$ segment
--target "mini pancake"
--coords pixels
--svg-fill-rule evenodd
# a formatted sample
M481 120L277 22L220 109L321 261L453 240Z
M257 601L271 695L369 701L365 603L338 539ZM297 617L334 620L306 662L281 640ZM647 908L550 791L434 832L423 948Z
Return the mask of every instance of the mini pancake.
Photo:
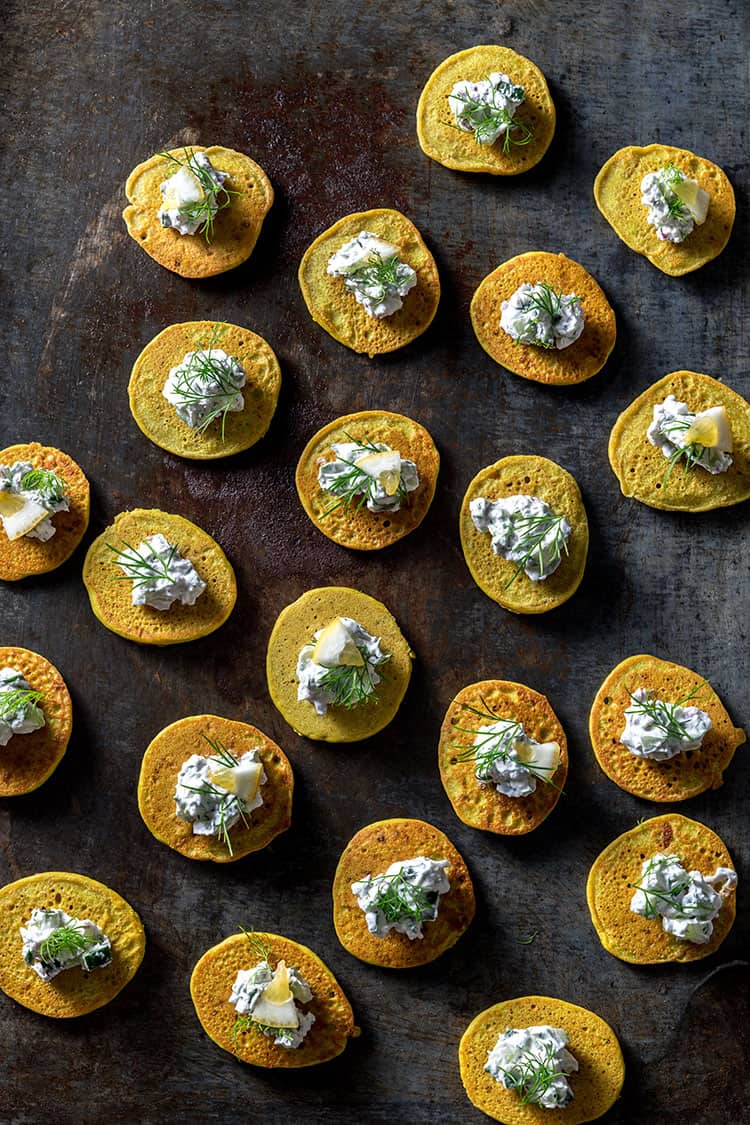
M282 959L301 973L313 993L313 1000L301 1007L315 1015L315 1021L299 1048L285 1048L259 1032L251 1030L238 1034L235 1041L231 1033L239 1014L229 1000L237 972L257 964L260 959L244 934L233 935L208 950L196 964L191 977L190 990L198 1018L206 1034L221 1048L235 1055L242 1062L266 1068L298 1068L326 1062L342 1053L349 1039L359 1036L360 1030L355 1024L351 1006L340 985L324 962L305 946L274 933L252 932L252 939L267 946L272 969Z
M408 218L396 210L381 208L345 216L317 237L303 255L298 274L301 289L311 317L336 340L355 351L371 357L401 348L422 334L433 320L440 298L440 282L435 262L420 233ZM400 260L413 268L417 275L417 284L404 296L402 308L387 317L379 318L369 315L344 284L344 279L327 274L328 260L346 243L360 234L364 229L398 247Z
M444 834L433 826L420 820L397 818L375 822L361 829L346 846L337 866L333 886L333 908L334 924L338 938L350 954L367 963L394 969L415 967L433 961L453 946L468 928L475 914L475 898L471 877L463 858ZM446 859L451 862L447 874L451 889L440 897L437 919L423 924L423 939L411 940L404 934L392 930L383 938L376 937L368 931L364 914L350 885L366 876L381 874L394 862L418 856L437 860Z
M275 412L281 384L281 372L274 352L262 337L242 327L210 321L197 321L170 325L149 342L135 361L129 383L128 392L131 412L140 429L154 443L167 451L188 459L205 460L226 457L251 447L265 435ZM174 406L162 393L170 369L180 364L188 352L208 348L213 338L214 347L235 358L246 371L247 381L242 389L245 405L242 411L226 412L222 434L222 419L218 418L202 431L189 425L179 417Z
M601 370L614 347L616 336L615 314L597 281L581 265L562 254L534 251L509 259L484 278L475 292L470 307L471 320L479 343L494 361L513 373L530 380L556 386L573 385L589 379ZM523 283L536 284L543 281L564 294L575 293L580 299L585 320L582 334L574 343L564 349L548 348L517 342L500 327L503 305Z
M413 654L395 619L383 604L368 595L347 587L330 586L310 590L284 609L276 621L269 640L266 666L269 691L272 701L295 732L310 739L333 742L351 742L361 740L377 733L394 718L409 684ZM314 633L339 616L345 616L357 621L373 636L381 638L383 650L391 654L391 659L377 670L382 680L376 687L377 701L365 702L352 708L330 707L325 715L318 715L310 701L298 701L296 667L300 651L304 645L314 643Z
M699 512L740 503L750 497L750 404L734 391L707 375L685 370L679 370L666 375L641 394L619 416L611 432L608 448L610 464L619 481L622 493L657 509ZM669 462L660 449L650 443L646 435L653 418L653 408L671 393L695 414L713 406L723 406L729 418L733 440L732 464L727 471L713 475L698 465L684 472L684 460L676 464L664 484Z
M428 431L408 417L387 411L363 411L342 417L322 428L310 441L301 455L296 472L297 491L305 511L318 529L329 538L346 547L361 550L376 550L396 542L419 525L427 512L434 496L440 462L439 454ZM333 443L344 443L353 440L387 444L401 454L402 458L416 462L420 482L418 488L409 494L398 512L371 512L363 505L358 511L359 496L348 509L343 505L325 515L337 499L335 494L322 489L318 482L318 473L321 463L335 459L332 449Z
M134 509L116 515L114 523L91 543L84 562L83 578L95 616L112 632L142 644L164 645L188 642L204 636L219 628L229 616L236 602L236 580L232 566L219 546L207 533L186 519L154 509ZM132 606L132 582L120 579L124 575L108 545L122 549L129 545L135 549L146 538L159 532L176 545L180 554L191 561L208 587L192 607L176 603L166 612L148 606Z
M607 677L595 697L590 714L589 729L595 756L603 771L622 789L644 799L663 802L681 801L722 785L724 771L729 765L737 748L746 741L744 730L735 727L717 694L701 676L685 667L647 655L635 655L621 662ZM633 754L620 741L626 722L624 712L631 703L631 696L639 687L652 691L655 698L672 704L684 699L696 688L700 689L685 705L698 707L709 715L713 724L698 750L690 751L661 762L641 758Z
M11 542L0 523L0 580L12 581L54 570L67 560L74 552L88 527L90 498L88 481L79 466L68 455L53 447L47 447L34 442L12 446L0 451L0 463L10 465L18 461L29 461L34 468L50 470L56 473L65 481L69 510L53 514L52 521L56 531L54 536L45 542L25 536Z
M515 455L504 458L481 471L470 483L462 504L460 516L460 535L465 560L475 582L489 597L511 612L526 614L544 613L561 605L575 593L583 577L588 549L588 523L579 488L571 474L551 460L533 455ZM477 531L470 514L470 501L480 497L495 501L515 494L534 496L546 502L556 515L564 515L571 527L567 553L553 573L543 580L533 582L523 571L506 587L519 565L493 553L489 533Z
M144 956L145 933L139 916L121 896L103 884L81 874L65 872L45 872L26 877L6 885L0 891L0 912L4 918L0 937L0 989L17 1002L33 1011L48 1017L63 1018L82 1016L110 1002L134 976ZM24 962L19 927L28 922L34 908L64 910L72 917L92 920L110 940L112 955L111 964L86 973L78 966L63 971L50 982L45 982Z
M228 863L265 847L290 826L293 786L292 767L280 747L254 726L213 715L207 714L183 718L163 729L152 741L144 754L138 786L138 805L144 822L156 839L191 859ZM268 780L259 788L264 804L246 814L247 826L240 820L230 830L232 855L220 837L193 834L192 824L176 817L174 794L180 769L192 754L210 757L213 753L205 738L221 742L237 758L256 748Z
M420 96L417 111L417 132L420 145L426 155L446 167L460 171L509 176L527 171L541 160L548 148L555 130L556 112L544 75L534 63L509 48L497 45L481 45L457 52L443 61L430 76ZM513 117L532 131L532 138L526 145L511 144L508 154L503 152L503 136L491 145L478 145L472 132L462 130L456 123L447 99L456 83L462 80L477 82L485 80L494 72L506 73L514 84L524 86L525 98ZM511 136L521 134L516 130Z
M594 185L594 198L599 211L629 248L644 256L661 271L670 276L681 276L701 267L721 253L729 240L735 217L735 200L732 186L722 169L712 162L689 151L660 144L652 144L645 147L629 146L620 149L609 158L597 175ZM696 226L682 244L659 240L654 227L648 223L648 207L641 203L641 181L646 174L656 171L670 162L711 195L705 223Z
M589 1010L559 999L542 996L528 996L505 1001L492 1006L476 1016L463 1035L459 1048L459 1062L462 1081L471 1103L490 1117L507 1125L538 1125L550 1121L572 1125L597 1119L607 1111L620 1095L624 1080L624 1060L618 1040L612 1028L600 1017ZM575 1098L566 1108L553 1110L535 1105L522 1105L518 1091L506 1088L484 1069L488 1055L501 1035L509 1028L522 1029L533 1026L550 1026L563 1029L569 1036L568 1049L579 1063L579 1071L567 1077Z
M545 819L556 805L564 786L568 768L567 742L563 728L545 696L521 684L499 680L486 680L469 685L461 690L450 705L442 725L438 750L439 766L442 783L457 816L470 827L506 835L519 835L532 831ZM513 719L523 724L526 735L539 742L556 741L560 747L560 763L548 782L537 780L536 790L526 797L512 798L499 792L493 784L479 782L475 775L476 762L459 760L462 752L471 748L474 735L455 729L459 727L477 730L493 720L473 715L468 706L484 711L488 708L498 718Z
M122 214L129 234L154 260L171 271L188 278L203 278L216 275L236 267L249 258L254 248L264 220L274 200L273 188L262 168L246 155L221 146L188 145L170 150L169 154L184 163L196 152L205 152L215 170L230 173L225 185L232 193L230 206L216 214L210 243L201 233L184 235L173 229L163 227L157 215L162 203L160 185L178 170L163 154L156 154L135 168L126 181L126 193L129 203Z
M45 718L45 726L31 733L13 735L5 747L0 747L0 797L15 796L31 792L40 786L50 777L64 756L72 730L72 702L63 678L57 669L41 655L24 648L12 646L0 648L0 668L11 667L20 671L33 690L41 692L42 697L38 704Z
M677 855L686 870L697 870L706 875L713 873L718 866L735 868L730 856L720 837L700 823L672 813L647 820L615 839L596 859L588 876L586 894L593 924L604 949L621 960L636 964L695 961L706 957L717 950L733 925L736 909L734 890L729 894L713 923L713 932L709 943L699 944L677 938L664 930L660 919L648 919L631 911L630 904L634 891L632 884L639 882L643 861L658 853Z

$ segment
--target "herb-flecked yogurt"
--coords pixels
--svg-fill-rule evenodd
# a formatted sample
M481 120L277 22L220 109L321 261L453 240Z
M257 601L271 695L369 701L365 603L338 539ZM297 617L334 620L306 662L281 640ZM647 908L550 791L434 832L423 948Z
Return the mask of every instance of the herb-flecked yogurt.
M242 818L264 803L260 787L267 782L267 774L261 769L257 792L250 798L249 793L254 786L257 770L247 769L260 761L259 750L253 749L234 759L236 765L227 770L226 761L219 757L193 754L183 764L179 772L174 797L177 817L192 824L193 835L220 835L229 830ZM230 774L233 790L226 787L217 778ZM247 776L248 785L243 784Z
M322 489L336 495L359 495L365 498L365 505L370 512L398 512L408 493L415 491L419 486L420 481L416 463L402 457L386 443L361 444L356 442L333 443L334 460L321 462L318 473L318 483Z
M494 785L497 791L512 798L526 797L536 791L537 780L549 781L559 762L559 745L555 743L540 743L526 735L523 724L515 720L499 718L496 722L480 725L477 729L472 748L472 760L475 764L475 775L481 783Z
M132 605L146 605L161 611L169 610L175 602L189 606L193 605L206 589L206 583L200 576L190 560L183 558L175 546L160 533L145 538L134 551L120 552L117 557L117 564L133 582Z
M179 418L192 428L203 429L216 418L228 412L241 412L246 404L241 389L246 383L247 375L245 370L236 358L217 348L186 353L179 365L170 369L162 391L163 395L174 407Z
M705 221L710 197L695 181L686 177L684 173L673 165L669 164L644 176L641 182L641 202L648 210L647 221L653 227L658 240L679 244L693 232L696 223L701 224Z
M580 299L575 293L563 294L545 283L522 283L508 299L502 302L500 328L516 342L534 345L549 349L563 349L572 345L581 335L584 329L585 321Z
M163 227L173 229L182 235L193 235L210 219L214 217L219 209L217 194L229 175L214 168L205 152L194 152L178 170L160 185L162 204L156 215Z
M485 79L476 82L461 80L455 83L448 97L448 104L456 125L463 131L472 132L477 143L481 145L491 145L501 136L507 133L511 126L515 112L525 99L524 86L514 84L507 74L500 72L493 72Z
M417 283L417 275L413 268L400 260L398 247L384 241L372 232L363 230L331 256L328 262L327 271L329 275L343 278L346 287L371 317L383 318L391 315L403 306L403 298Z
M71 916L61 909L44 909L34 908L28 922L20 928L23 960L44 982L49 982L61 972L78 966L85 972L104 967L112 962L111 941L95 923L87 919L81 920Z
M6 746L13 736L31 733L45 726L45 718L42 710L33 696L17 693L28 693L32 691L31 686L20 671L10 666L0 667L0 746Z
M515 1089L526 1104L536 1105L548 1109L564 1108L573 1100L574 1094L567 1080L569 1075L579 1070L579 1063L567 1049L569 1038L565 1030L547 1025L539 1025L521 1029L509 1028L499 1036L494 1046L488 1053L488 1060L483 1069L507 1089Z
M290 1049L299 1048L315 1021L314 1013L298 1008L297 1002L304 1004L313 1000L313 993L304 977L292 966L287 967L289 989L295 1002L294 1006L298 1022L298 1027L272 1028L257 1020L259 1029L277 1045ZM230 1002L240 1015L253 1018L253 1012L261 1000L264 991L273 980L274 974L268 961L262 960L250 969L238 971L230 996Z
M712 875L705 876L696 870L686 871L677 855L657 853L642 863L641 875L636 892L631 899L630 910L648 919L661 918L663 930L682 940L702 945L709 941L713 932L713 924L723 905L726 897L737 884L737 874L731 869L719 866Z
M647 689L639 688L632 694L632 702L624 713L626 724L619 741L635 756L656 761L666 761L681 753L699 749L705 736L712 727L712 720L706 712L695 706L681 706L653 698Z
M381 639L372 635L356 620L340 616L339 621L343 627L340 633L340 642L334 646L324 665L313 660L316 644L304 645L299 654L296 671L298 683L297 700L310 702L318 715L326 715L329 706L336 705L340 697L335 684L337 669L344 669L356 676L357 698L355 702L366 702L368 697L372 696L382 679L377 669L391 659L391 655L381 648ZM353 665L345 653L352 646L360 655L360 666ZM325 630L321 629L314 633L315 642L319 641Z
M714 475L724 472L731 466L733 459L731 455L732 447L731 433L726 425L721 425L716 446L709 448L703 445L692 443L689 439L690 431L697 421L717 412L715 407L698 413L691 412L686 404L670 394L662 403L655 404L653 408L653 418L647 430L648 441L660 450L666 458L671 459L679 449L684 449L690 446L692 450L691 461Z
M423 939L422 924L434 920L438 917L440 897L450 891L450 883L446 873L451 863L447 860L436 860L421 856L392 863L384 873L374 876L368 875L351 884L351 889L364 913L368 931L377 938L384 938L391 930L405 934L410 940Z
M493 501L483 497L474 498L469 504L472 521L477 530L490 535L493 553L519 564L527 576L534 582L545 579L556 570L562 560L562 553L567 551L567 544L572 528L564 516L557 516L547 504L538 497L516 494L503 499Z
M51 518L57 513L70 510L65 481L57 474L50 470L37 470L29 461L17 461L10 465L0 464L0 492L4 492L38 504L49 513L48 517L43 519L23 536L46 542L57 533ZM5 516L0 516L4 526L8 530Z

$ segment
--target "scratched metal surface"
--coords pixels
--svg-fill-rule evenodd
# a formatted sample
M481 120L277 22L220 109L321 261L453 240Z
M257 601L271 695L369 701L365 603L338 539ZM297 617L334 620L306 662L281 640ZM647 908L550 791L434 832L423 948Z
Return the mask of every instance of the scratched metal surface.
M4 341L2 444L35 439L67 449L87 471L93 490L92 538L122 507L150 505L181 513L216 535L238 570L238 609L220 633L186 647L149 651L111 635L93 619L80 578L83 551L53 575L2 589L2 643L22 643L47 655L63 671L74 697L75 730L67 758L40 792L0 805L1 881L46 869L79 869L113 886L141 912L148 934L147 958L133 983L109 1007L76 1022L45 1021L2 997L1 1120L99 1123L115 1114L125 1121L479 1122L461 1087L455 1048L476 1012L506 996L537 992L564 997L602 1014L621 1037L628 1069L624 1097L606 1121L735 1125L748 1102L747 895L747 753L740 752L723 789L679 807L721 832L741 873L740 918L718 955L693 966L637 969L608 957L590 927L583 890L590 862L610 839L657 809L618 790L596 768L586 736L587 708L604 673L627 654L651 650L709 675L737 723L750 722L747 682L748 506L699 518L658 513L622 499L606 460L606 435L620 408L663 373L684 366L722 376L746 396L750 388L747 303L746 31L741 0L696 3L671 14L627 0L538 0L402 5L209 2L24 2L5 7ZM162 725L201 709L252 721L282 743L297 776L293 828L266 851L223 869L191 863L152 840L137 814L135 787L142 750ZM406 704L386 732L359 746L329 748L296 738L270 704L263 671L266 640L279 609L311 585L345 583L383 598L419 654ZM350 996L364 1034L336 1062L300 1073L261 1073L237 1063L207 1040L194 1015L186 984L198 955L241 923L279 931L312 946L332 967ZM391 975L353 960L334 938L329 901L332 872L346 839L370 820L404 814L428 819L447 832L469 862L479 898L476 922L455 949L427 969ZM229 464L193 465L163 453L142 437L129 416L125 391L131 363L147 341L171 321L227 318L264 334L281 358L285 385L269 438ZM584 585L566 607L525 621L504 613L475 588L462 561L456 526L461 494L478 468L519 450L545 453L570 468L582 486L591 525L591 550ZM527 839L498 839L460 825L442 792L436 768L437 731L448 701L464 683L491 675L519 680L547 693L569 733L571 769L567 794L547 823ZM345 350L310 321L296 285L296 263L311 238L344 213L383 204L405 210L423 231L440 267L444 295L434 327L404 353L372 363ZM317 427L341 413L375 406L406 412L429 426L444 458L435 504L419 532L374 558L348 553L322 538L298 505L292 479L297 454ZM128 238L120 218L128 170L159 147L197 140L247 150L271 175L277 200L248 265L208 283L190 283L160 269ZM618 314L618 344L604 372L577 390L547 390L504 373L480 350L468 322L474 286L500 261L531 248L567 251L600 278ZM536 60L548 77L558 109L557 135L541 166L514 182L456 175L426 160L416 144L413 108L433 66L457 48L500 40ZM594 172L618 146L653 140L691 148L724 166L738 191L738 222L727 252L695 276L670 281L625 248L593 208Z

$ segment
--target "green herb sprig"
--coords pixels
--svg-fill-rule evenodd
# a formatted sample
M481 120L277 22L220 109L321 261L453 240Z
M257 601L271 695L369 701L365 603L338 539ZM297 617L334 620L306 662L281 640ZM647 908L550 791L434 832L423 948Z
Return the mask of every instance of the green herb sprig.
M671 883L666 891L661 891L646 887L638 883L629 883L631 888L641 892L644 896L645 902L644 916L647 920L659 917L661 913L655 900L666 902L674 911L674 917L690 920L710 920L714 912L710 906L698 907L692 907L690 913L682 910L678 897L686 892L691 886L690 878L683 878ZM641 877L646 877L657 863L654 857L647 866Z
M209 409L206 415L195 429L201 434L217 419L221 417L221 440L225 442L225 431L227 416L231 410L232 402L241 389L235 383L230 374L224 360L215 359L212 354L217 342L228 327L224 324L216 324L213 329L207 347L199 344L185 367L181 367L172 387L172 393L179 397L183 406L215 401L218 405ZM210 391L195 385L200 380L213 380L218 384L219 390Z
M519 1093L521 1105L537 1104L554 1080L560 1077L567 1077L564 1071L557 1069L555 1062L556 1051L551 1045L546 1048L544 1055L538 1055L526 1050L515 1065L516 1070L510 1071L501 1068L506 1080L503 1084L509 1089L514 1089Z
M359 468L354 462L339 457L336 459L351 467L348 472L340 476L326 490L337 496L338 500L326 508L318 518L322 520L342 507L347 513L353 504L355 512L359 512L373 496L378 482ZM355 438L344 431L345 436L349 442L370 453L384 452L375 443ZM408 499L407 488L400 478L395 495L401 505ZM356 496L360 498L355 505Z
M453 726L455 731L478 737L482 740L467 747L456 743L454 747L462 752L457 755L457 762L474 762L482 771L488 773L495 761L512 761L507 747L523 734L523 725L515 720L506 720L494 712L483 696L479 696L483 707L478 708L466 703L462 704L462 709L479 718L493 724L502 721L512 724L505 732L482 732L474 728L459 726ZM552 778L558 767L546 767L523 762L523 766L536 778L558 789ZM515 728L512 738L509 732Z
M377 888L377 897L366 909L380 911L387 923L396 923L408 918L416 922L427 920L434 914L436 901L438 896L436 892L427 892L411 883L402 870L390 875L384 874L378 875L367 881L371 887L374 883Z
M51 470L35 468L26 472L21 479L20 484L21 491L34 491L40 493L48 503L60 503L65 497L65 482L58 474Z
M231 828L227 823L228 819L235 811L239 813L239 819L245 828L250 827L241 801L236 795L225 790L206 780L199 786L193 786L180 782L180 787L189 791L206 796L211 796L219 798L219 825L216 833L228 851L230 856L234 855L230 834ZM213 740L204 734L200 735L209 745L213 751L215 756L223 765L233 768L239 764L239 760L218 740Z
M77 956L85 951L89 946L96 944L96 940L85 934L72 923L67 923L53 931L40 945L39 953L40 961L47 967L54 967L71 954Z
M503 106L497 105L497 96L509 97L513 87L501 82L496 87L487 76L486 80L492 89L492 100L487 102L473 98L465 92L451 95L454 100L463 103L463 107L457 116L457 120L470 126L478 144L490 143L490 138L501 128L505 129L503 137L502 150L505 155L509 155L512 145L521 147L529 144L533 138L533 131L529 126L518 120ZM478 112L483 116L476 122L472 119ZM512 136L514 130L518 133Z
M124 574L111 576L113 581L132 581L134 587L144 585L159 579L171 579L169 569L177 551L177 545L170 545L170 551L166 559L162 559L150 543L144 541L148 549L148 555L144 556L124 540L126 549L121 549L109 543L105 544L115 557L116 564L129 571Z
M380 289L385 293L388 289L398 287L400 281L398 268L401 263L398 254L383 258L373 251L365 264L345 276L347 281L351 281L358 289L371 288Z
M683 446L677 446L668 459L668 464L662 482L663 487L666 487L673 469L681 459L685 459L684 471L685 475L699 462L705 448L700 442L691 442ZM673 432L685 432L691 428L692 421L682 418L675 417L662 424L660 430L668 437Z
M343 707L349 709L364 702L376 703L378 699L373 671L368 661L367 654L363 649L359 649L364 661L362 666L338 666L328 669L318 682L318 686L324 688L331 696L330 705Z
M19 710L27 710L32 706L36 706L44 697L44 693L38 690L18 688L12 688L6 691L0 689L0 720L4 720L12 716Z
M523 555L511 576L504 585L504 589L508 589L525 569L532 558L537 557L540 574L544 568L544 555L545 541L551 532L552 537L548 545L549 552L550 570L555 568L561 560L562 553L568 554L567 536L564 527L565 519L563 515L557 516L551 514L520 516L513 521L513 528L518 533L519 539L513 550L523 550Z
M202 234L207 243L211 243L216 214L230 206L233 196L243 194L239 191L227 188L224 184L218 185L212 177L210 170L195 162L193 156L186 148L183 150L184 160L165 150L157 154L177 167L186 168L197 180L204 193L203 199L184 204L178 209L181 216L191 222L199 222L203 224L197 233Z
M658 729L662 731L665 737L680 740L689 740L691 736L684 723L676 717L676 710L683 707L692 699L707 685L709 681L705 680L696 686L683 697L674 703L666 703L652 698L652 693L648 688L645 700L636 699L635 694L626 689L631 702L626 710L632 713L647 716Z

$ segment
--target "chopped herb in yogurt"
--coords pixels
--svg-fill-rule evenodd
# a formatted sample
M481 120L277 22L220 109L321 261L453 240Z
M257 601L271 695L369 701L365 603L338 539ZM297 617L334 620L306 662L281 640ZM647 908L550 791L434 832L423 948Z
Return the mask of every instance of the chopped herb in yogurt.
M475 727L453 726L456 732L474 735L473 743L468 747L463 747L456 759L461 762L472 762L475 766L475 776L482 785L492 784L502 794L515 798L527 796L536 790L537 780L550 784L560 762L560 745L556 742L540 743L526 735L524 725L516 720L497 716L483 699L481 709L464 703L463 708L472 715L486 721Z
M398 247L382 240L374 233L363 230L330 257L327 268L329 275L343 278L346 287L364 307L368 315L378 318L390 316L403 306L403 298L417 283L417 275L414 269L400 260Z
M661 918L663 930L682 940L704 945L711 939L713 924L726 898L737 883L737 874L731 869L719 866L713 874L705 877L697 870L686 871L679 857L670 854L658 853L643 861L640 881L629 885L635 889L630 905L630 910L648 919Z
M509 587L523 571L534 582L545 579L557 569L564 553L568 554L568 539L572 529L564 515L555 514L543 500L533 496L518 494L495 501L480 497L470 501L470 514L476 530L490 534L493 552L519 565L504 586Z
M512 82L508 75L501 72L492 72L486 79L475 82L464 80L457 82L448 96L449 108L459 129L468 132L473 132L476 143L480 145L493 145L502 135L503 139L502 149L507 155L512 144L523 146L532 140L532 130L523 123L514 120L515 112L525 99L525 92L523 87Z
M161 183L162 204L156 215L163 227L173 229L183 235L193 235L200 232L210 243L217 213L230 206L233 195L240 194L224 185L230 174L215 169L207 155L201 151L190 153L186 148L181 159L168 152L159 153L176 169L173 175Z
M499 1036L495 1045L488 1053L488 1060L483 1069L506 1088L517 1091L521 1105L536 1105L548 1109L564 1108L573 1100L574 1094L567 1080L569 1075L578 1071L579 1063L567 1049L569 1038L565 1030L544 1025L519 1029L509 1028Z
M237 1050L239 1034L252 1030L273 1039L274 1044L291 1050L299 1047L315 1022L314 1014L298 1006L308 1004L313 998L313 992L304 977L292 966L287 966L284 960L278 960L275 970L270 965L270 950L256 934L244 932L255 955L262 958L249 969L237 971L229 1000L238 1013L231 1035Z
M162 391L164 397L173 405L179 418L192 428L203 432L216 420L221 418L221 436L224 441L227 414L244 410L245 402L241 389L247 381L246 371L236 358L214 346L226 326L220 325L214 328L207 348L186 353L181 362L170 370Z
M697 465L714 475L726 471L732 464L733 443L730 423L724 407L712 407L698 413L692 413L686 403L677 400L674 395L669 395L662 403L655 404L653 408L653 419L647 430L647 437L650 443L660 449L669 462L662 483L666 484L673 468L683 459L685 473Z
M381 649L381 638L372 636L356 621L347 617L337 617L325 627L314 634L315 643L304 645L299 654L296 672L298 683L298 701L311 701L318 715L325 715L329 706L349 708L377 700L376 688L382 678L376 669L391 659L391 655Z
M135 548L126 543L124 550L107 543L109 550L113 552L117 566L124 571L124 575L115 579L120 581L133 580L132 605L147 605L161 611L167 611L175 602L192 607L207 587L191 562L180 554L176 545L170 544L164 536L159 533L148 537Z
M57 533L51 518L58 512L70 510L65 480L52 470L36 468L29 462L17 461L10 465L0 464L0 519L8 539L13 541L24 536L45 542Z
M219 837L231 856L233 852L230 834L231 828L240 821L249 828L249 814L264 803L259 787L268 781L257 749L250 750L238 757L219 740L202 735L212 752L209 757L193 753L184 763L179 772L174 796L177 818L192 823L193 835L214 835Z
M659 240L680 243L691 234L696 224L700 225L705 221L710 200L709 194L699 187L697 181L687 178L683 172L671 163L643 176L641 183L641 203L648 208L648 223L652 225Z
M373 876L369 874L351 885L351 889L364 913L368 930L374 937L383 938L392 930L405 934L410 940L423 939L422 923L436 920L438 914L440 897L451 889L446 872L450 865L449 860L435 860L422 856L392 863L384 873Z
M706 712L695 706L684 706L705 686L705 682L695 687L679 701L671 703L655 698L652 691L640 687L630 695L631 702L624 712L626 724L619 741L635 756L656 761L666 761L681 753L699 749L705 736L712 727L712 720Z
M565 294L545 282L524 283L516 289L509 299L502 302L500 328L516 342L538 346L547 349L564 349L573 344L582 334L584 327L584 316L580 299L575 293Z
M34 908L28 922L19 928L23 944L22 953L24 961L45 982L49 982L61 972L78 966L85 972L104 967L112 961L110 940L95 923L87 919L81 920L70 916L62 909L44 909Z
M31 689L30 685L21 672L14 668L7 666L0 669L0 746L5 746L14 735L28 734L45 726L45 717L39 705L44 693Z
M353 506L357 512L366 506L370 512L397 512L407 499L408 494L419 487L419 476L415 462L403 458L386 443L351 440L332 444L333 460L321 462L318 473L319 486L337 498L321 515L321 519L342 507L347 511Z

